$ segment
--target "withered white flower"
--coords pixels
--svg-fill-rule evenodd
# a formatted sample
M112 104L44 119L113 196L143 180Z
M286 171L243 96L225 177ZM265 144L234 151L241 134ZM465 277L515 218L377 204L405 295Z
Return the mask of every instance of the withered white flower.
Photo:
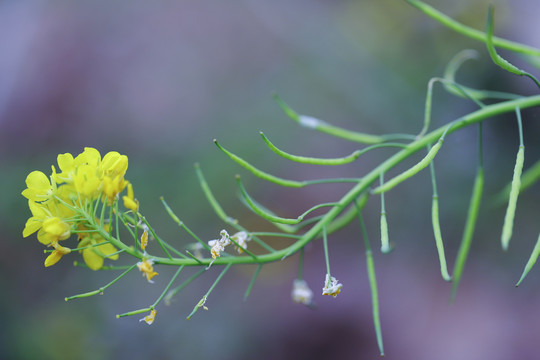
M231 237L238 245L237 250L239 254L243 253L244 250L247 249L247 241L251 240L246 231L240 231L231 236Z
M302 304L310 306L312 303L313 292L309 287L306 281L298 279L295 279L293 283L293 288L291 294L292 300L297 303L302 303Z
M335 277L331 277L330 274L326 274L325 285L322 290L322 295L330 295L334 297L334 298L340 293L343 286Z
M207 244L211 247L211 251L212 257L215 261L216 258L221 256L221 251L225 251L225 246L229 245L231 242L229 236L229 235L226 230L221 230L220 234L221 238L221 239L210 240Z

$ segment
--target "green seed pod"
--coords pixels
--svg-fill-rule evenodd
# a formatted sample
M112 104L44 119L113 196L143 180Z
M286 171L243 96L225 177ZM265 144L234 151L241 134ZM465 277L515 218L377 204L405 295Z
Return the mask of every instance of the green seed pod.
M437 143L433 146L425 157L418 163L412 167L393 178L382 185L373 190L373 194L380 194L390 190L402 182L409 178L413 176L428 166L434 158L441 147L443 142L442 136Z
M511 188L502 232L501 241L503 250L507 250L512 233L517 201L521 185L521 176L523 167L524 159L524 147L525 146L521 145L518 152L514 169L513 179L511 184Z

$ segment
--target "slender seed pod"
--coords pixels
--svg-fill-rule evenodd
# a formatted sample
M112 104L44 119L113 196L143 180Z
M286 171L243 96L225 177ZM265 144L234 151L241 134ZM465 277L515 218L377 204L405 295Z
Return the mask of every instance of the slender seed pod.
M255 175L265 180L287 187L296 187L296 188L305 186L305 183L297 181L289 180L280 178L262 171L258 169L241 158L222 147L214 138L214 142L218 148L224 152L227 156L240 165Z
M536 262L538 257L540 254L540 233L537 241L528 261L522 274L521 277L518 282L515 286L519 286Z
M464 231L456 259L453 271L453 279L450 300L451 304L455 300L458 288L472 242L480 207L483 192L484 182L483 157L482 140L482 123L479 123L478 140L478 166L468 210Z
M380 221L381 243L381 253L388 253L392 251L392 249L389 243L388 228L387 220L386 216L385 203L384 193L381 193L381 216ZM381 185L384 183L383 174L382 172L380 176L380 181Z
M358 215L365 247L366 263L367 270L370 287L372 304L372 315L379 351L382 358L384 355L384 350L382 332L380 318L378 288L373 257L371 248L367 233L366 227L361 213L361 209L356 202L358 210Z
M259 132L261 136L269 148L278 155L283 157L289 160L301 163L311 164L316 165L340 165L347 164L356 160L362 152L358 150L347 156L339 158L319 158L299 156L293 155L286 152L277 148L266 136L263 132Z
M512 183L509 198L508 204L504 221L501 239L502 248L506 251L508 247L512 234L513 230L513 226L516 209L517 201L521 185L521 175L523 167L524 159L524 147L525 146L521 145L517 154Z
M433 163L430 164L430 169L432 180L433 191L432 202L432 223L435 241L438 254L439 258L441 275L445 281L451 281L451 277L448 272L445 254L439 219L439 198L436 185L435 171L434 168Z
M428 166L434 158L441 147L444 140L444 134L439 140L430 150L426 156L418 163L412 167L398 175L372 191L373 194L380 194L390 190L402 182L413 176Z
M369 144L374 144L383 142L386 138L380 136L357 132L350 130L341 128L327 123L319 119L310 116L300 115L293 110L275 93L274 99L286 114L286 115L299 124L304 127L312 129L337 137L354 142Z
M486 35L487 33L486 42L487 48L491 58L494 63L502 68L507 71L520 76L526 76L533 80L538 87L540 87L540 82L531 74L521 69L520 69L503 58L497 53L493 42L493 38L494 28L493 24L494 6L491 4L488 10L488 14L486 26Z

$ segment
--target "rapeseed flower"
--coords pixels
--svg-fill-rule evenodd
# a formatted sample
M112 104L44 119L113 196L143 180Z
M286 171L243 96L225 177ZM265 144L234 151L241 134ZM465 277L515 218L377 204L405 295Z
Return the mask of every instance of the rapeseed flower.
M84 248L80 251L89 268L96 270L102 267L104 258L109 258L114 260L118 259L117 249L96 232L91 231L97 222L91 221L92 227L88 223L88 210L97 208L100 204L94 202L100 199L105 203L101 206L112 205L129 183L124 177L128 167L128 157L113 151L108 153L102 158L98 150L94 148L86 147L83 152L75 157L71 153L59 154L57 160L59 172L53 164L50 177L40 171L32 171L26 178L26 188L21 194L28 199L28 205L32 215L27 221L23 230L23 238L37 232L37 238L42 244L55 247L44 263L49 267L59 261L62 256L69 253L69 249L58 245L60 241L69 239L74 229L80 234L78 248ZM128 192L129 200L138 207L138 203L134 198L133 190L131 185ZM103 230L108 225L102 226Z

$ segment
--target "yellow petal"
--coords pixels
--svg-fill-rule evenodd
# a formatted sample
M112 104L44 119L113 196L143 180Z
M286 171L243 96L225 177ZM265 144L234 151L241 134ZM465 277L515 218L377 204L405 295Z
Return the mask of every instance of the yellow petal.
M128 160L127 156L118 153L113 151L106 154L102 161L102 169L105 174L112 175L118 175L123 176L127 170L128 164Z
M39 230L42 226L42 222L34 217L30 217L27 221L23 230L23 237L27 237L32 234Z
M58 240L64 240L68 238L71 234L70 230L71 230L69 225L61 220L61 219L57 217L53 217L45 220L42 225L42 229L46 232L54 236L58 237Z
M97 247L98 251L107 257L107 259L116 260L119 258L118 254L117 254L110 256L108 256L114 253L118 251L117 250L112 244L108 243L107 243Z
M46 259L44 264L46 268L55 264L61 259L64 254L60 251L56 250L54 250Z
M50 245L51 243L58 242L58 237L45 231L42 227L38 232L38 241L45 245Z
M33 216L34 217L40 219L44 219L49 216L50 216L50 214L45 206L38 204L33 201L29 200L28 204Z
M26 179L26 183L28 188L33 188L41 190L46 190L50 189L51 185L49 179L43 172L39 171L33 171L28 175Z
M64 154L59 154L57 158L58 165L61 171L66 173L74 171L74 159L71 153L66 153Z
M85 164L88 164L92 166L97 166L100 164L101 160L101 156L98 150L94 148L89 147L85 147L84 151L77 157L81 156Z
M83 258L88 267L93 270L98 270L103 266L103 262L104 262L102 257L92 250L92 248L88 248L83 250Z
M44 201L50 198L52 194L52 187L48 177L44 173L40 171L33 171L27 176L26 181L27 188L22 193L23 196L30 200L37 201Z
M139 204L137 200L134 200L130 198L127 196L123 196L124 206L125 207L135 212L137 212L139 207Z

